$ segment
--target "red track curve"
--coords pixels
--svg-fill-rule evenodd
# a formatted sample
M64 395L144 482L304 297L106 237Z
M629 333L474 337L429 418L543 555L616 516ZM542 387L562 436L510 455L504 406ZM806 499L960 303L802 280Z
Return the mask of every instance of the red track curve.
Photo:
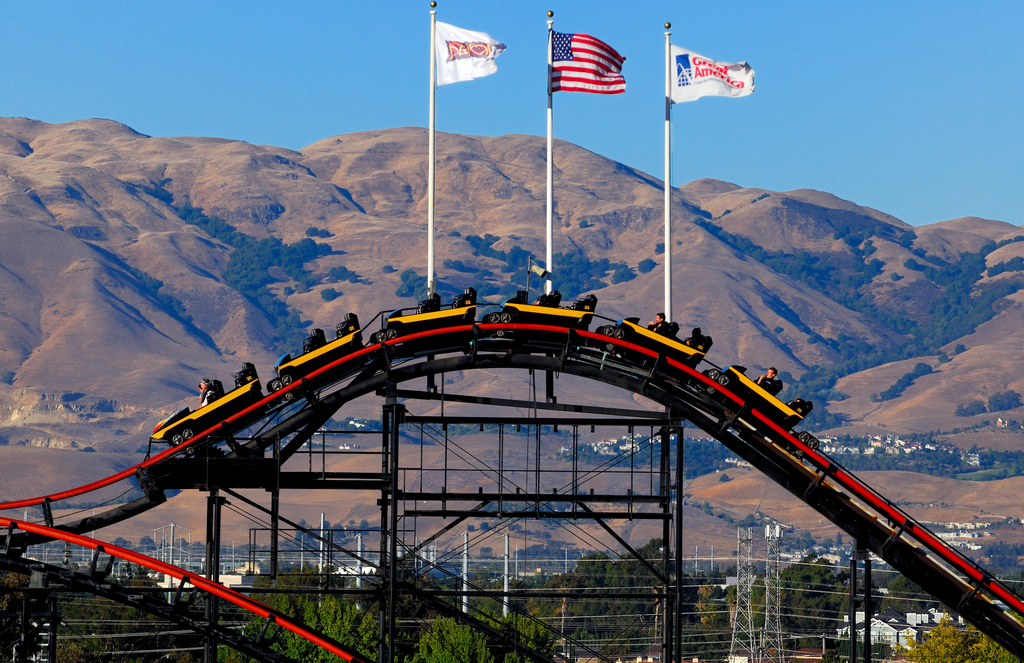
M281 627L349 662L366 663L358 654L348 650L281 613L243 594L180 568L124 548L46 526L0 517L0 526L19 529L101 552L187 582L202 591L227 601L263 619L270 619Z
M909 534L923 547L992 596L1002 601L1015 612L1017 621L1024 619L1024 600L971 560L953 549L892 503L835 462L804 443L755 408L749 413L771 432L766 439L775 445L780 441L802 453L803 460L813 466L829 480L891 522L895 530ZM324 374L388 346L395 346L430 337L497 330L535 332L551 335L575 335L617 345L648 357L658 358L657 352L630 342L592 332L538 324L515 324L486 323L475 325L463 325L415 333L361 348L326 365L200 433L180 445L170 448L128 469L93 483L49 495L23 500L0 503L0 510L22 508L82 495L131 477L137 470L151 467L181 453L207 436L244 418L277 400L284 394ZM110 554L158 570L178 578L186 577L197 586L265 617L270 609L222 586L136 553L87 538L39 525L0 518L0 525L14 523L23 530L93 548L100 545ZM665 357L664 362L691 383L713 388L740 407L745 401L706 376L674 359ZM251 603L252 608L245 607L244 602Z

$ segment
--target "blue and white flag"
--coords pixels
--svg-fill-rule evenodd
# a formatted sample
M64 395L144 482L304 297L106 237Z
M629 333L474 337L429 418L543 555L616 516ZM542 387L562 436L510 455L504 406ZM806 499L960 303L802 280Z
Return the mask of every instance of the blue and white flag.
M671 102L676 103L691 101L706 96L742 97L752 94L754 90L754 70L745 62L735 63L717 62L693 52L676 46L671 46L670 55L674 68L671 87Z

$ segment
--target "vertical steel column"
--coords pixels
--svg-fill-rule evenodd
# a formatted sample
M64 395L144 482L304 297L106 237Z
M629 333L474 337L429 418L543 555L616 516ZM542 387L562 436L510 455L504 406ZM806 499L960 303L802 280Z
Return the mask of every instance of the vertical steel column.
M55 590L48 597L50 617L49 626L48 640L47 663L57 663L57 648L58 626L60 619L58 611L58 600Z
M504 542L504 564L503 587L503 617L507 618L509 614L510 598L509 554L509 536L507 532L503 534Z
M30 609L30 599L28 591L23 591L20 609L20 626L19 639L16 649L16 654L12 657L16 663L28 663L30 658L29 645L31 640L29 631L31 614Z
M681 661L682 651L682 607L681 594L683 570L682 552L684 527L683 520L684 470L685 430L681 427L676 429L676 509L675 518L676 522L675 545L675 592L673 604L673 612L676 622L675 654L671 661Z
M670 587L668 579L671 578L671 547L669 543L671 532L671 459L669 445L669 430L668 426L662 426L660 432L661 448L659 474L659 494L664 517L663 522L662 544L663 558L663 575L667 579L660 600L664 617L663 624L661 661L679 660L672 658L673 646L673 633L674 623L678 617L674 612L674 587Z
M378 663L390 663L389 639L390 625L389 615L393 617L391 584L386 563L387 556L388 509L389 501L388 486L382 486L378 503L380 507L380 536L378 544L379 552L378 560L380 572L384 582L382 598L379 605L378 618ZM381 470L382 476L389 476L389 452L392 421L389 416L393 408L389 404L394 400L393 396L388 396L382 409ZM387 386L389 395L394 389L394 384L389 382Z
M872 646L870 625L873 609L871 597L871 587L872 583L871 574L871 565L870 554L866 549L863 550L864 578L863 599L865 631L863 644L864 646L863 659L864 663L871 663Z
M386 586L386 613L382 610L380 618L380 660L384 663L393 663L395 654L395 625L397 609L397 573L398 543L397 539L399 476L399 446L400 442L399 427L404 415L404 406L398 403L395 394L396 384L388 381L382 415L383 428L382 445L382 471L388 479L380 499L381 509L381 566Z
M278 575L279 559L279 529L280 483L281 461L280 455L281 447L280 435L275 437L273 448L273 456L275 468L274 483L271 489L271 550L270 561L272 582L276 583Z
M221 506L226 500L219 496L219 489L214 486L210 490L207 502L206 559L206 578L213 582L219 582L221 518ZM210 626L216 625L219 618L219 604L217 596L207 595L205 617ZM212 633L204 637L204 663L216 663L218 644Z
M850 647L850 652L848 660L852 663L856 660L857 640L856 627L856 608L858 601L856 589L857 579L857 557L859 550L859 545L855 542L850 561L849 610L849 625L850 631L849 635Z

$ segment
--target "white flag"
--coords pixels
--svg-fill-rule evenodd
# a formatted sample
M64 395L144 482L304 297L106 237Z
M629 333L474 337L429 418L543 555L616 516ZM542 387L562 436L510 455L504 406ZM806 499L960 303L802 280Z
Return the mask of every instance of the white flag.
M754 70L745 62L737 63L717 62L693 52L676 46L671 46L671 60L675 69L671 87L671 99L673 103L691 101L706 96L716 96L739 97L750 95L754 90Z
M466 30L438 21L436 25L436 37L435 44L437 68L437 84L441 85L468 80L493 74L497 69L494 59L506 49L505 45L493 39L487 33Z

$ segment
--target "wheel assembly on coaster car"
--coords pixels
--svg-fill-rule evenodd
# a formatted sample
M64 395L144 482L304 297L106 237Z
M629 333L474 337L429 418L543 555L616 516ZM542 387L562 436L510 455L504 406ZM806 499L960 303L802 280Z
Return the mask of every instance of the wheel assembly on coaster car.
M622 340L624 339L626 335L625 330L613 325L604 325L597 328L596 332L605 336ZM618 347L615 343L607 342L601 345L600 349L609 353L617 353Z
M722 386L727 386L730 382L730 377L728 374L724 373L717 369L710 369L705 371L705 375ZM713 395L718 392L717 391L714 386L708 385L706 389L708 394Z
M393 340L399 336L399 332L397 328L390 328L373 333L371 336L371 343L383 343L388 340Z
M493 312L484 316L483 321L490 324L508 324L513 322L517 317L514 312Z

